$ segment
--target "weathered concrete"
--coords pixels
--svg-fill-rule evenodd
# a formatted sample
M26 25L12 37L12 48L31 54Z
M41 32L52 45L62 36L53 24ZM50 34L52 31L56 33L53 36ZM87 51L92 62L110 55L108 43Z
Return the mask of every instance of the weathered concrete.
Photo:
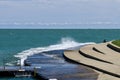
M100 44L88 45L81 48L80 48L79 52L78 50L74 51L65 51L64 54L65 58L67 59L81 64L92 68L97 70L100 71L100 78L97 80L104 80L104 78L102 77L104 77L102 73L106 74L105 79L110 79L111 76L112 80L116 80L120 79L120 62L118 61L120 58L120 53L115 51L108 47L107 48L108 43L102 43Z
M120 62L118 61L118 58L120 58L120 53L118 58L116 58L116 56L109 55L109 56L107 54L111 53L110 54L115 54L110 52L108 53L108 52L105 53L103 50L102 52L105 54L102 54L100 52L93 50L93 46L94 48L101 47L102 49L105 49L105 48L102 48L102 46L104 46L104 45L107 46L107 44L94 44L94 45L90 45L80 48L80 52L83 55L87 57L92 58L92 59L95 59L100 61L107 62L107 63L111 63L111 64L120 65ZM97 50L102 51L98 49ZM118 55L117 56L118 56Z
M109 43L107 46L112 49L118 52L120 52L120 47L119 47L115 45L110 42Z

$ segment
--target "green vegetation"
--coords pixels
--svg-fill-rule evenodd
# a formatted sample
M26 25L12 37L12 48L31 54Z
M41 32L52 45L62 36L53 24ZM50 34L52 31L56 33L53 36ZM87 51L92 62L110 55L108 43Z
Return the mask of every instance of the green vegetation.
M120 40L114 40L116 41L112 41L112 43L120 47Z

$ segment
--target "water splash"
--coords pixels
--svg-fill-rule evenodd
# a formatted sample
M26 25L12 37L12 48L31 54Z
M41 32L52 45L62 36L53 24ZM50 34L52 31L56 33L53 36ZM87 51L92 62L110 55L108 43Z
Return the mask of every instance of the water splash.
M22 65L24 65L24 60L28 58L27 57L32 55L41 53L46 51L59 50L69 50L67 49L71 50L70 49L80 48L82 46L90 44L95 44L93 42L83 43L79 43L74 40L71 38L62 38L60 42L58 44L52 45L45 47L41 47L33 48L26 50L25 50L21 52L16 55L13 55L21 60L18 62Z

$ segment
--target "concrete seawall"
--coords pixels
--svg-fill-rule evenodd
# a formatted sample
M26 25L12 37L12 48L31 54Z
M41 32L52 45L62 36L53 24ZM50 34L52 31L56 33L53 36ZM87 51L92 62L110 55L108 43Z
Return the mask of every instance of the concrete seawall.
M111 80L119 80L120 78L120 63L118 61L119 57L120 59L120 54L117 54L119 53L118 50L120 50L117 46L117 52L116 51L112 51L112 50L114 47L111 48L107 47L108 45L112 46L108 43L101 43L103 44L88 45L88 47L86 46L82 47L80 50L72 51L65 51L64 53L64 57L68 60L73 62L78 63L91 68L103 73L109 75L104 78L108 79L111 78ZM103 47L105 48L102 48ZM116 50L116 47L115 48Z
M118 52L120 52L120 47L117 46L111 43L110 42L107 46L112 49Z

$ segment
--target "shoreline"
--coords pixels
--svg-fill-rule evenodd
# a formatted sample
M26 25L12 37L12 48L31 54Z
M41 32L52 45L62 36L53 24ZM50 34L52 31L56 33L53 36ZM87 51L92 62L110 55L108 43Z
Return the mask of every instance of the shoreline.
M115 48L113 52L110 53L107 53L107 50L106 49L110 47L107 47L108 43L109 45L112 45L111 42L107 42L107 43L93 44L93 45L88 45L81 48L79 49L82 50L83 52L86 52L84 54L86 54L87 56L84 55L80 55L79 51L66 51L64 52L64 55L69 60L86 66L92 68L96 72L99 73L98 79L97 80L119 80L120 79L120 71L119 71L119 68L120 68L119 66L119 63L117 59L120 58L120 54L116 54L116 53L119 53L118 51L115 51ZM97 51L95 52L95 50L90 49L91 46L92 46L93 49L93 46L96 47L98 46L101 47L100 51ZM109 61L111 59L112 60L112 64L111 63L107 63L103 61ZM92 54L93 53L93 51L97 54ZM101 48L103 47L106 46L106 49L105 48ZM90 47L87 47L87 46L90 46ZM93 58L93 56L96 58ZM97 48L99 50L99 48ZM111 50L112 48L110 48ZM104 53L104 51L106 52ZM102 53L104 53L103 55ZM112 57L111 55L113 55ZM102 56L101 58L100 56ZM101 60L99 60L100 58ZM110 50L108 51L109 52ZM103 52L101 53L101 52ZM97 55L95 56L95 55ZM90 57L90 56L92 56ZM102 61L102 60L104 60ZM96 45L97 45L97 46ZM103 49L103 50L102 49ZM102 50L102 51L101 50ZM106 50L106 51L105 50ZM114 54L115 53L115 54ZM92 58L91 57L92 57ZM118 63L117 62L118 62Z

